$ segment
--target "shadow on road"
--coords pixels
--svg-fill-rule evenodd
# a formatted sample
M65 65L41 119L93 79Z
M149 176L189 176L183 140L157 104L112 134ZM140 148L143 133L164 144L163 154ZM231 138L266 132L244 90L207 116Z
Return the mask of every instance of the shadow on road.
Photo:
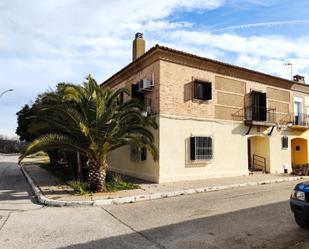
M155 248L172 248L179 249L190 248L231 249L254 248L284 249L293 248L296 244L309 238L309 231L301 230L294 222L292 214L289 209L289 202L281 202L273 204L258 207L202 218L196 219L142 231L140 232L139 236L135 233L93 241L86 243L62 247L62 249L70 249L77 248L84 249L107 248L111 249L138 248L150 248L149 243ZM276 214L271 219L266 215L270 209ZM99 226L104 226L104 224L96 224ZM140 243L144 240L144 246ZM164 212L163 206L161 211Z

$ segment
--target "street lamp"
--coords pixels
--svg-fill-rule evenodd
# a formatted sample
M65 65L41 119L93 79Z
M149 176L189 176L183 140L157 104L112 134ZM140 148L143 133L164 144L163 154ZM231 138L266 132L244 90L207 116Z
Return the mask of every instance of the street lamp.
M0 99L5 93L13 91L13 89L9 89L4 91L0 94Z
M284 63L285 66L290 66L290 68L291 80L293 80L293 64L290 62Z

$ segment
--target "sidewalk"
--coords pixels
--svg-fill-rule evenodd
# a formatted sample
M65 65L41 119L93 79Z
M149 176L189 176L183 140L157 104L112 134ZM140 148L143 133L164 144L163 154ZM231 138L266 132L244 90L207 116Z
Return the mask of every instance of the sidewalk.
M294 176L287 174L273 175L275 174L258 174L246 176L232 177L218 178L199 180L157 184L152 183L140 184L141 189L128 190L106 193L100 193L81 195L75 194L73 189L59 181L56 177L50 174L45 170L35 165L24 165L21 170L25 171L26 178L30 177L35 185L39 187L38 194L43 194L43 203L45 204L57 206L70 205L97 205L118 204L157 199L169 197L206 192L250 186L254 186L266 184L271 184L289 181L294 181L302 179L308 179L309 177L304 177Z

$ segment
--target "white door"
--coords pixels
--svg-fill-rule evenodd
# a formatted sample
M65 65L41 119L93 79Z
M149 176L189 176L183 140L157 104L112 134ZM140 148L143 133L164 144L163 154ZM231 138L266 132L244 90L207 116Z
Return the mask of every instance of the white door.
M294 101L294 122L296 125L300 125L302 123L301 116L301 102L297 101Z

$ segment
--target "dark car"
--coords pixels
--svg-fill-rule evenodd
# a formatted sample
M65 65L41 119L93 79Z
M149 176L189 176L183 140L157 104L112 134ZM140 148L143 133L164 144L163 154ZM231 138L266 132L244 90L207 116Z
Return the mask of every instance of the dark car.
M293 191L290 199L290 203L291 209L294 214L295 220L296 222L300 227L308 229L309 227L309 182L304 182L306 183L301 183L296 185Z

